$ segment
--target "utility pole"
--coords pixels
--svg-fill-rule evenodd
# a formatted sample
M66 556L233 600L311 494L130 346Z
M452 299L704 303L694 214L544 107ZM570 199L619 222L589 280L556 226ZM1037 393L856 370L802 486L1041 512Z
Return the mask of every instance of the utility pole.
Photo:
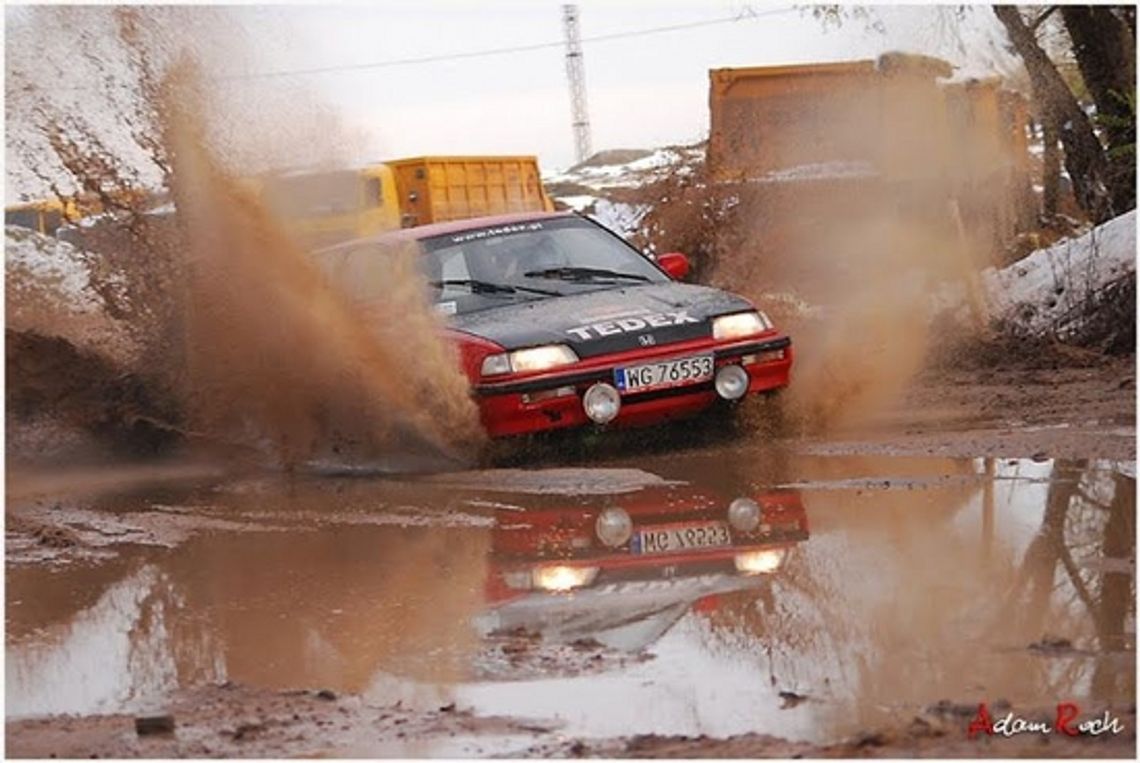
M562 5L565 41L566 45L566 67L570 91L572 115L572 127L575 143L577 162L583 162L592 154L589 122L585 88L584 66L579 33L578 14L578 6L571 4Z

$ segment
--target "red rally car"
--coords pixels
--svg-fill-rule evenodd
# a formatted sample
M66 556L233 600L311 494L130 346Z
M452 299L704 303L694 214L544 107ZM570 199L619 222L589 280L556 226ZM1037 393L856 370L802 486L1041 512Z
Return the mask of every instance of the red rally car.
M792 356L791 341L746 299L718 289L679 282L690 268L684 254L670 253L651 260L605 227L572 212L521 214L465 220L406 229L335 248L352 247L356 251L411 242L419 246L435 309L447 317L449 338L457 345L486 429L491 436L509 436L588 425L639 426L694 415L714 405L736 402L748 394L772 392L788 385Z

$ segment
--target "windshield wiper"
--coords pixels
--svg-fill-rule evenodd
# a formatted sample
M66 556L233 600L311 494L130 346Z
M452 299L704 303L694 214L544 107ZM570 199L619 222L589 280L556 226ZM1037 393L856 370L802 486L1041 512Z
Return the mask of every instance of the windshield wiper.
M627 273L605 269L582 267L572 267L569 266L524 272L525 277L547 278L574 281L588 281L600 278L617 279L625 279L645 282L649 282L650 278L641 274Z
M430 281L429 285L436 288L447 286L467 286L473 293L486 294L512 294L520 292L532 293L547 296L565 296L562 292L544 289L496 283L474 279L444 279L446 280Z

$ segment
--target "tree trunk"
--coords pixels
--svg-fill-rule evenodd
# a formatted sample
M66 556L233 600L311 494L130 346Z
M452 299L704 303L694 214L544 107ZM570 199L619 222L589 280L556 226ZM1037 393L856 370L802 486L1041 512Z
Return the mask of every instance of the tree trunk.
M1053 220L1058 212L1058 206L1060 186L1060 170L1059 131L1055 120L1049 117L1045 117L1042 122L1043 130L1043 215L1047 220Z
M1035 98L1045 120L1052 120L1060 127L1060 138L1065 150L1065 165L1072 181L1077 202L1097 224L1116 215L1107 182L1107 164L1102 146L1094 131L1091 123L1051 60L1037 42L1033 31L1025 23L1016 6L993 6L993 11L1005 28L1016 51L1026 66Z
M1114 207L1118 212L1135 206L1135 115L1128 99L1135 93L1135 45L1134 34L1123 20L1110 8L1103 6L1062 6L1060 11L1071 40L1082 77L1094 101L1108 145L1109 185Z

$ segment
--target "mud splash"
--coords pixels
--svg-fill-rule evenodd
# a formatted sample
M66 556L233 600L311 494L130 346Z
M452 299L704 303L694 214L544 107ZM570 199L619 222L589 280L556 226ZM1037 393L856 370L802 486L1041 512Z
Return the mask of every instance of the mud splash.
M442 326L429 314L419 279L407 259L383 269L390 280L383 299L366 316L330 284L252 193L223 171L208 151L209 142L198 119L205 95L191 65L183 63L164 86L165 144L173 150L173 189L188 254L186 348L192 416L209 430L239 437L250 430L270 439L286 461L329 455L373 459L394 445L402 451L418 440L442 451L451 443L474 440L477 424L457 362L437 338Z
M23 136L9 139L22 163L56 196L71 188L98 196L106 213L79 234L93 251L84 254L104 312L144 348L136 365L118 366L120 375L134 375L178 410L163 410L166 425L197 442L249 446L288 465L317 460L386 465L410 452L459 459L480 439L480 428L456 359L440 338L438 321L427 308L413 263L404 256L383 269L383 294L366 315L326 281L241 177L233 156L249 164L253 142L266 144L257 154L263 160L288 153L273 145L273 132L261 131L206 72L216 72L225 59L213 60L233 36L209 34L226 13L215 12L184 25L185 10L35 9L19 19L26 34L16 37L8 55L34 71L22 73L7 91ZM55 53L80 51L94 92L102 80L126 86L130 96L109 97L102 106L128 127L75 116L68 101L49 92L31 49L19 50L19 43L38 40L50 29L73 38L74 46L52 44ZM313 119L282 113L277 117L294 126L285 140L297 144L297 125L319 125L323 134L306 136L311 144L336 144L323 112ZM157 195L174 200L176 215L144 214L156 190L139 186L155 175L162 179ZM74 399L77 407L108 407L113 401L88 394ZM68 342L69 329L62 322L39 333ZM28 390L38 382L16 378Z
M854 224L845 220L834 230L818 231L815 246L846 262L837 268L819 260L807 283L830 294L822 321L800 321L796 337L798 349L795 382L789 389L789 407L801 427L814 432L862 424L895 402L922 366L932 339L928 326L928 288L942 266L936 232L927 226L886 215ZM850 278L850 268L859 270L858 278Z
M1007 165L995 158L974 167L970 162L990 149L993 137L975 130L965 133L928 73L919 73L932 60L887 54L878 63L879 74L853 77L837 85L772 71L772 78L741 79L730 97L728 84L714 71L711 95L713 126L704 167L683 166L670 178L626 202L654 205L640 226L657 252L682 250L694 256L698 280L746 294L792 335L797 358L787 399L791 428L815 432L866 424L897 398L945 338L930 324L931 295L945 282L961 282L973 294L979 266L987 265L1001 247L996 223L1007 211L998 202ZM977 328L985 324L981 298L972 301Z

